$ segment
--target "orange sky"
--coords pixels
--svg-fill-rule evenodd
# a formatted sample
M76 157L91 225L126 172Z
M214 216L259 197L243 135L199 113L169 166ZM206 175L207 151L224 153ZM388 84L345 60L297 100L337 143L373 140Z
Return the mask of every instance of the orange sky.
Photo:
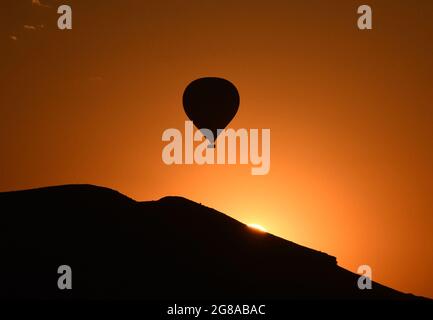
M373 10L373 31L358 31L356 9L363 1L180 1L40 1L51 8L36 6L24 1L1 1L0 8L0 91L0 191L70 183L89 183L111 187L138 200L157 199L166 195L181 195L224 212L245 223L258 223L274 234L336 256L340 265L354 271L363 263L373 268L373 279L403 291L433 297L433 109L432 105L433 1L368 1ZM223 77L237 85L241 99L240 109L230 128L271 128L271 170L267 176L251 176L250 165L167 166L161 161L162 133L167 128L183 128L186 117L182 107L182 93L188 82L203 76ZM57 5L69 3L73 11L73 31L57 30ZM35 26L34 30L23 25Z

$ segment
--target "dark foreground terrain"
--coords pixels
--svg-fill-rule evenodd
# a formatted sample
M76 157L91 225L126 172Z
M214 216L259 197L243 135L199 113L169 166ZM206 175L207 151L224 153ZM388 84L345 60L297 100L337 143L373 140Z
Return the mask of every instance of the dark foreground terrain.
M157 201L137 202L113 190L89 185L69 185L22 191L0 193L0 247L1 253L0 298L68 298L161 299L402 299L418 299L412 295L405 294L373 282L373 290L359 290L357 285L358 276L338 266L335 257L307 248L269 234L254 231L224 214L186 199L177 197L166 197ZM59 290L57 286L57 268L64 263L72 268L72 290Z

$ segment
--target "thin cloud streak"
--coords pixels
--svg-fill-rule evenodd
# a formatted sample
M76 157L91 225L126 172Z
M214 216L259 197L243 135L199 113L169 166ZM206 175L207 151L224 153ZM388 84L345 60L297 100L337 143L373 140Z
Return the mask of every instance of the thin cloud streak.
M45 4L43 4L39 1L41 0L32 0L32 5L41 7L50 8L50 6Z

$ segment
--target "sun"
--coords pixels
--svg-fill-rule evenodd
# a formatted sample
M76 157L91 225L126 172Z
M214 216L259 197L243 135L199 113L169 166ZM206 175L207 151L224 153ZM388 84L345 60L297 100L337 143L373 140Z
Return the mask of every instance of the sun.
M258 224L252 223L254 224L247 224L247 226L253 229L263 232L267 232L267 229L262 226Z

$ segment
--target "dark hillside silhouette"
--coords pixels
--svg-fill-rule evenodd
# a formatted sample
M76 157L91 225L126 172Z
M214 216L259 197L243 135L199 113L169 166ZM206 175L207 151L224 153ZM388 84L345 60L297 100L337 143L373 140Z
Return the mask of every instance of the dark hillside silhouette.
M0 193L0 247L1 251L0 296L4 298L62 298L169 299L248 298L281 299L302 298L347 299L412 299L416 298L373 282L373 290L358 290L357 285L358 276L338 266L334 257L296 244L269 234L257 232L224 214L186 199L178 197L166 197L157 201L137 202L113 190L89 185L69 185L23 191ZM57 285L57 267L63 263L72 267L72 290L58 290Z

